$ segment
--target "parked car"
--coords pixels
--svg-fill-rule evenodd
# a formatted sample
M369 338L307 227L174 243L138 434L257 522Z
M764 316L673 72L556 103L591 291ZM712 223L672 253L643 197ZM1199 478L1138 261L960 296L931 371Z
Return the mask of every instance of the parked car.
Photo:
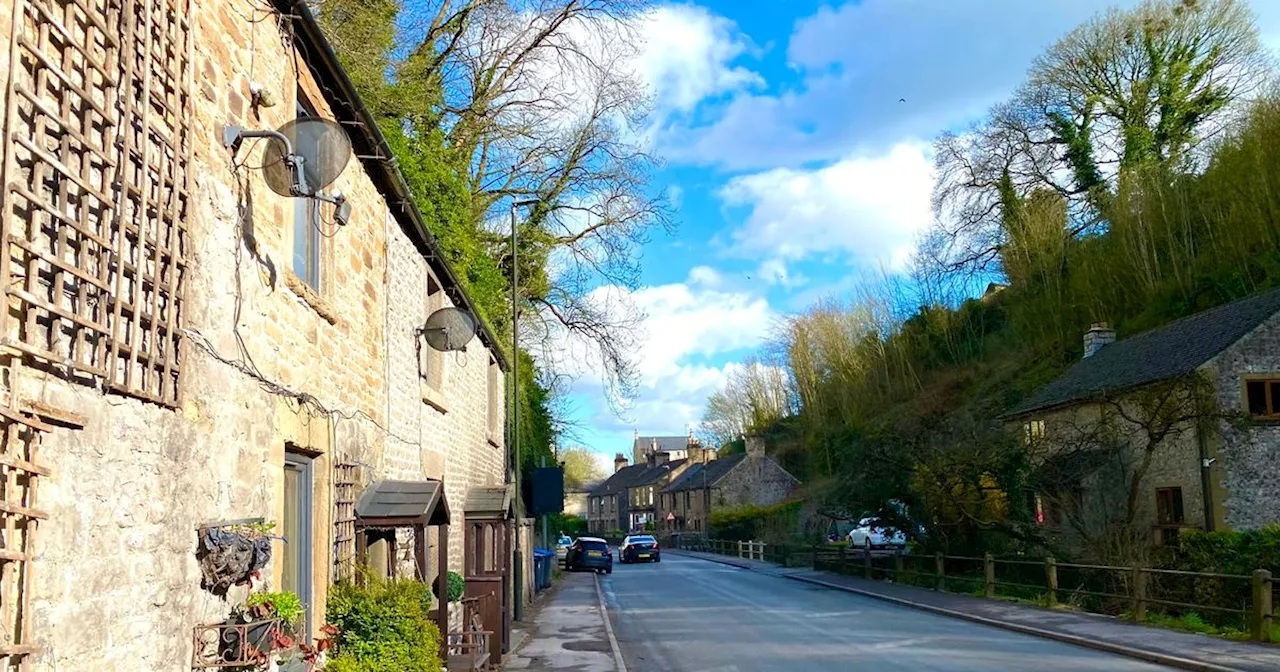
M633 535L625 538L620 548L619 559L624 564L643 561L650 562L660 562L660 550L656 539L650 535Z
M567 552L573 541L571 537L564 535L560 535L556 543L556 554L559 562L564 563L567 557Z
M863 548L869 550L876 548L905 548L907 539L901 531L882 525L879 519L871 517L862 519L857 526L848 533L847 538L851 546Z
M569 546L566 555L565 566L569 571L588 570L612 574L612 552L605 540L593 537L579 537Z

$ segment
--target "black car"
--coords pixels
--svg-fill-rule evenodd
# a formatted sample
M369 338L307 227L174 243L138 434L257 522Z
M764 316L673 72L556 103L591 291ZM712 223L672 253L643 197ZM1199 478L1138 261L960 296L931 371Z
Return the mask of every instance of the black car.
M657 541L653 536L645 535L628 536L624 541L619 554L620 561L625 564L636 562L660 562L660 552Z
M612 574L612 552L604 538L580 537L569 547L566 555L565 564L566 569L570 571L587 570Z

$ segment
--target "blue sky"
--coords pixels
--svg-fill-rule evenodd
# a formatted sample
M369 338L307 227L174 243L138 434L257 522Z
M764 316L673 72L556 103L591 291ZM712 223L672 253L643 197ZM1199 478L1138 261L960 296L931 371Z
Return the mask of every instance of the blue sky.
M673 236L657 235L643 250L642 285L629 298L648 315L641 330L639 395L623 418L612 414L597 378L588 373L575 382L571 399L580 442L606 457L629 448L633 434L682 434L700 418L705 400L735 364L758 349L781 317L829 296L841 296L861 274L902 267L914 247L915 236L930 223L931 140L944 130L962 128L1016 88L1034 57L1068 30L1109 6L1133 6L1135 1L1073 0L864 0L826 3L803 0L718 1L656 5L640 30L647 40L637 68L656 95L654 146L667 163L654 182L671 193L681 227ZM1280 2L1253 0L1264 42L1280 47Z

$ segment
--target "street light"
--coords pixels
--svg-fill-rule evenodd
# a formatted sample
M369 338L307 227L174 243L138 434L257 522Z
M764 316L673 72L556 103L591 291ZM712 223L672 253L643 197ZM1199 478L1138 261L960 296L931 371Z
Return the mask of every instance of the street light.
M517 209L538 204L540 201L534 199L513 201L510 208L511 227L510 236L511 260L512 264L511 277L512 360L511 365L509 440L512 450L514 465L513 469L517 511L523 514L521 485L518 428L518 382L519 360L518 331L518 284ZM516 621L521 620L523 609L523 562L521 544L520 521L517 521L513 558L515 566L514 575L515 608L513 616Z

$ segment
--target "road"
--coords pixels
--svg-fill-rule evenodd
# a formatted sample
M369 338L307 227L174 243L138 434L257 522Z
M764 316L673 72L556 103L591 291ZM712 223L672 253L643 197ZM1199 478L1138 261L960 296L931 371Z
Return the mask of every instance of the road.
M612 575L600 577L612 625L629 672L827 672L835 670L958 670L1129 671L1169 669L1127 658L923 612L874 599L691 558L665 554L660 564L615 565Z

